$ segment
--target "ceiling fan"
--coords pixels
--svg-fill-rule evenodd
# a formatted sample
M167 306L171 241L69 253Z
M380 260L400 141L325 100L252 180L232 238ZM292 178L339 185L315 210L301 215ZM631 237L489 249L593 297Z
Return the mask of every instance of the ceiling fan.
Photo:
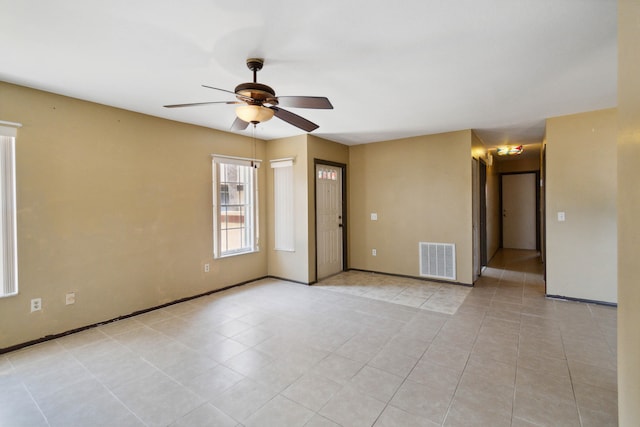
M205 85L203 87L233 94L238 99L234 101L219 101L181 104L165 105L166 108L175 108L208 105L213 104L236 104L236 118L231 126L231 130L245 130L249 124L256 124L270 120L274 115L282 120L307 132L311 132L320 126L300 116L282 108L280 106L295 108L322 109L333 109L332 103L325 97L293 96L276 96L275 92L271 87L257 82L257 72L263 68L264 58L249 58L246 62L247 66L253 73L253 82L241 83L232 91Z

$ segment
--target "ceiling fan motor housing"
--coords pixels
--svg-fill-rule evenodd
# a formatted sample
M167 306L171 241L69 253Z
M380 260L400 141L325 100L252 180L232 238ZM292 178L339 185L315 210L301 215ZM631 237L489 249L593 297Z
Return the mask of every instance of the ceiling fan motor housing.
M260 105L265 102L275 105L277 104L277 100L274 89L266 85L254 82L241 83L235 88L234 92L239 95L238 99L245 102L248 102L246 98L252 98L255 102L255 104Z

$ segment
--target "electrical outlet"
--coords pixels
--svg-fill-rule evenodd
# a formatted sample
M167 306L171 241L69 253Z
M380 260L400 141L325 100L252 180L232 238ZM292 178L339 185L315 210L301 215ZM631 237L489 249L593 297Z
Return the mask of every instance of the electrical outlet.
M377 251L376 249L372 249L372 256L377 256Z
M204 271L205 273L210 271L210 265L211 264L207 263L205 264L204 265Z
M36 298L31 300L31 312L40 311L42 308L42 302L41 298Z
M66 294L65 299L65 304L68 305L75 304L75 292L70 292Z

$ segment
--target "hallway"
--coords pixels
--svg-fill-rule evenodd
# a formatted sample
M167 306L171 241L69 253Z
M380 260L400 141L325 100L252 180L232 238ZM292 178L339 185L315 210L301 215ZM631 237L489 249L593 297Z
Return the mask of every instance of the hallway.
M505 410L509 405L510 387L514 386L513 411L513 425L552 425L617 426L616 327L617 310L613 307L548 299L544 297L543 266L536 251L500 250L490 262L460 310L460 314L467 312L471 317L484 315L472 353L484 348L483 352L491 358L515 368L516 375L513 384L511 375L505 377Z

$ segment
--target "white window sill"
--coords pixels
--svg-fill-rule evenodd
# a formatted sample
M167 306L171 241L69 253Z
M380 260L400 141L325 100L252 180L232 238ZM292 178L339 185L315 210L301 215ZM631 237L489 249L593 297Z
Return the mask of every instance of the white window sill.
M214 257L214 259L220 259L233 257L241 255L251 254L259 252L259 248L254 250L240 251L239 252L227 253L217 256Z

